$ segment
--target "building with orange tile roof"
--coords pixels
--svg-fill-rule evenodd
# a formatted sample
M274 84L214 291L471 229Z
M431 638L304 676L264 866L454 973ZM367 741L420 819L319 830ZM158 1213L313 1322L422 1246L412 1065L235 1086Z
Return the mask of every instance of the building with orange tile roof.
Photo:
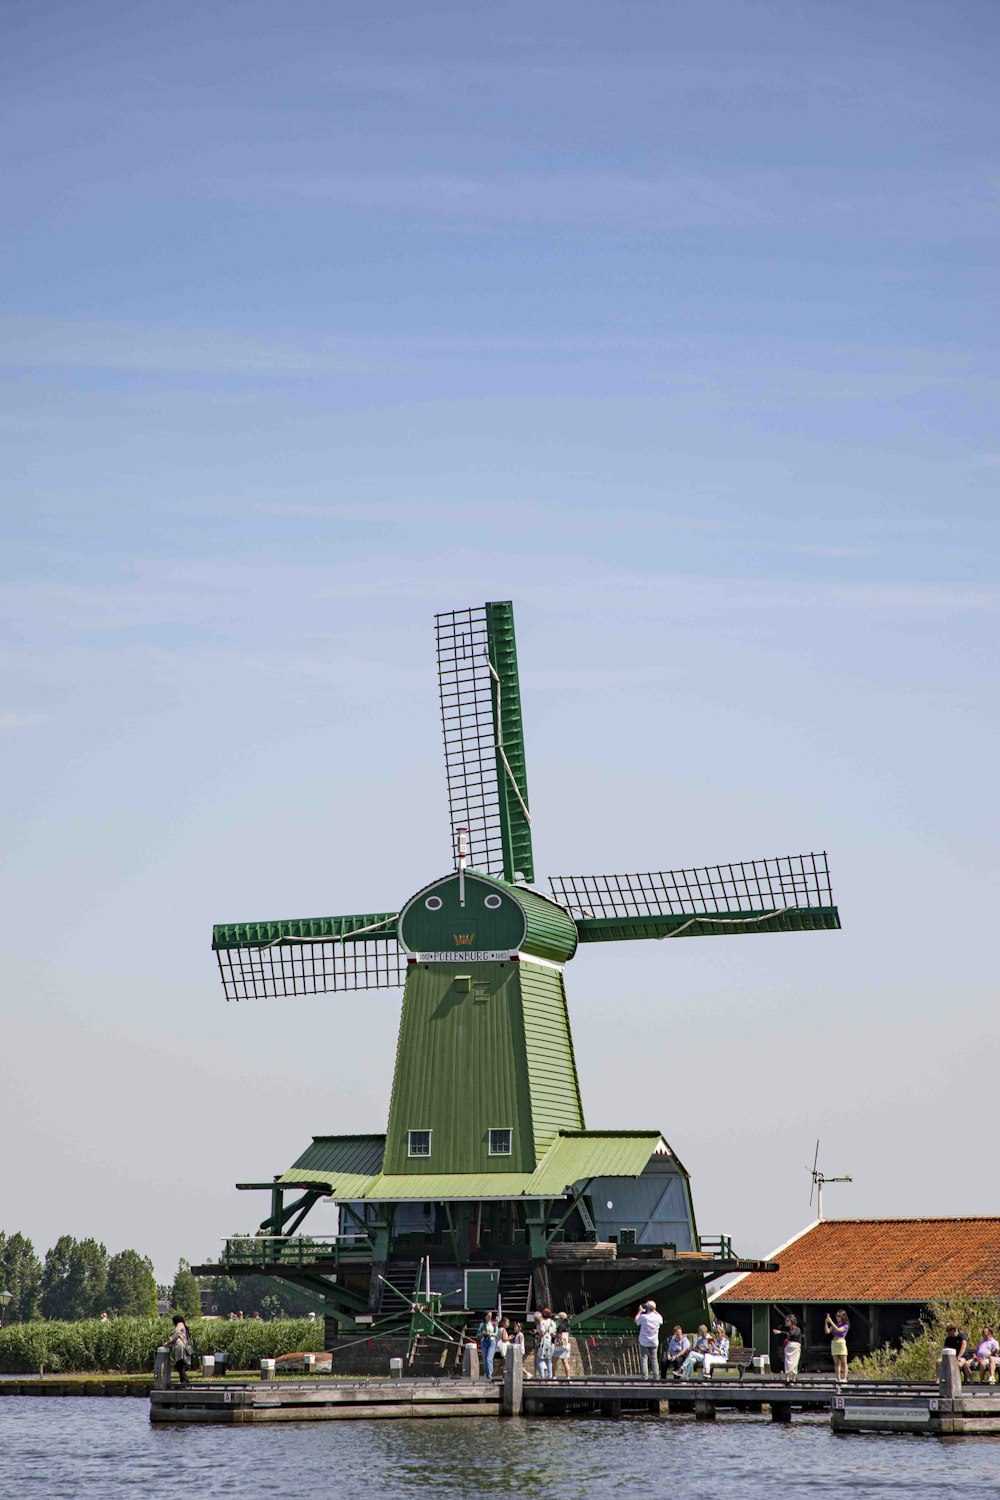
M844 1307L851 1321L850 1352L862 1354L887 1342L896 1343L914 1330L928 1302L959 1294L975 1300L1000 1298L1000 1217L817 1220L768 1257L779 1262L779 1272L767 1275L751 1272L740 1275L711 1296L712 1307L761 1353L770 1350L773 1366L779 1367L780 1340L772 1332L791 1311L800 1318L805 1336L802 1367L829 1367L828 1340L823 1331L825 1314Z

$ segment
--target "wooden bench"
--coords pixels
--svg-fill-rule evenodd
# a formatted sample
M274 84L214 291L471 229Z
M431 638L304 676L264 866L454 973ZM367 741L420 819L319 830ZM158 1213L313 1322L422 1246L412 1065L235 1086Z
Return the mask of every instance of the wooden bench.
M741 1346L731 1349L728 1359L724 1362L715 1361L703 1375L708 1379L712 1378L713 1371L720 1370L737 1369L741 1382L747 1369L751 1369L756 1352L753 1347Z

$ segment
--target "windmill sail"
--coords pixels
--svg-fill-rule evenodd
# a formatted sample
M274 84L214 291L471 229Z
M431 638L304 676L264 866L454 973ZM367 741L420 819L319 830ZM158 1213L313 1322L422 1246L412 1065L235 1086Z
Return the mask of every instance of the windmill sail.
M395 928L396 914L379 914L269 922L216 925L213 930L213 943L227 1000L277 997L365 989L401 987L405 980L405 956L398 945Z
M737 862L713 867L637 874L552 877L549 882L555 899L573 916L582 942L840 928L839 914L832 898L826 852Z
M507 601L436 615L437 659L447 785L454 858L458 859L460 830L467 833L469 863L479 870L512 881L518 871L529 883L534 877L519 684L512 607Z

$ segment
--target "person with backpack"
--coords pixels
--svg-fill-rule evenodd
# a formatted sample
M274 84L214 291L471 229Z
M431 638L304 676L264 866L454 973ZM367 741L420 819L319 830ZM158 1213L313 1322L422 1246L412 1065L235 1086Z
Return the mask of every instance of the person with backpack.
M177 1372L181 1384L189 1383L187 1372L193 1358L193 1341L183 1316L177 1313L173 1318L173 1330L167 1342L172 1364Z

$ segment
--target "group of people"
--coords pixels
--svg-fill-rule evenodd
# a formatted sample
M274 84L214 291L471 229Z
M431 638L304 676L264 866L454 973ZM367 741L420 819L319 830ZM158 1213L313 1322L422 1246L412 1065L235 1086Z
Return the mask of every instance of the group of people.
M532 1338L536 1364L536 1373L539 1379L554 1379L557 1369L561 1378L568 1378L571 1349L569 1318L567 1312L559 1312L554 1318L548 1306L532 1315L529 1333ZM526 1350L526 1335L521 1323L515 1322L512 1329L508 1318L499 1316L497 1310L485 1314L477 1334L484 1377L492 1380L498 1360L501 1375L509 1349L517 1347L524 1356Z
M696 1334L690 1338L678 1324L673 1328L664 1353L660 1353L659 1340L663 1319L652 1300L641 1303L635 1317L638 1333L641 1374L643 1378L657 1379L661 1374L688 1381L696 1370L709 1377L713 1366L728 1364L730 1357L730 1342L723 1325L717 1322L711 1332L706 1325L700 1325ZM848 1380L847 1338L849 1331L849 1320L843 1308L826 1315L824 1329L830 1338L835 1377L839 1384ZM799 1321L794 1314L788 1314L781 1327L772 1331L783 1340L784 1373L787 1381L793 1382L797 1379L804 1338ZM991 1360L991 1380L995 1373L994 1365L1000 1364L1000 1347L986 1328L984 1338L988 1335L993 1345ZM964 1345L959 1357L960 1368L963 1363Z
M1000 1362L1000 1345L987 1324L982 1327L980 1338L973 1351L968 1335L953 1323L946 1326L946 1335L942 1348L955 1350L958 1367L964 1378L978 1375L981 1380L985 1371L988 1384L995 1384L997 1367Z
M729 1363L730 1342L723 1325L717 1322L711 1332L706 1325L701 1325L693 1339L686 1335L680 1325L675 1325L668 1341L665 1352L661 1358L659 1340L663 1319L657 1310L655 1301L650 1299L640 1304L634 1319L638 1332L641 1377L645 1379L658 1379L663 1375L689 1381L696 1368L709 1375L713 1365Z

